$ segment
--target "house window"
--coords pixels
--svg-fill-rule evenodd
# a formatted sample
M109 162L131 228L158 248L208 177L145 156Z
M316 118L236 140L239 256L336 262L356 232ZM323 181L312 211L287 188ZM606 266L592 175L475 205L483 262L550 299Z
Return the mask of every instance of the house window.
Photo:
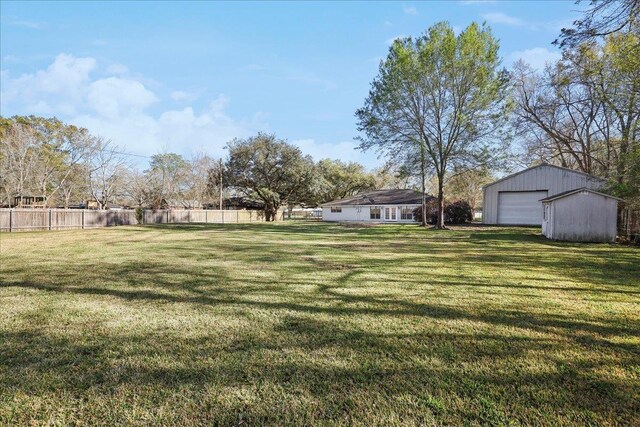
M406 206L401 208L401 220L413 220L413 211L410 207L406 207Z
M340 207L331 207L331 213L340 213L342 212L342 208Z
M392 208L391 209L391 220L396 220L396 214L397 216L396 212L398 210L394 207Z
M381 217L381 209L378 207L371 207L370 210L370 219L380 219Z

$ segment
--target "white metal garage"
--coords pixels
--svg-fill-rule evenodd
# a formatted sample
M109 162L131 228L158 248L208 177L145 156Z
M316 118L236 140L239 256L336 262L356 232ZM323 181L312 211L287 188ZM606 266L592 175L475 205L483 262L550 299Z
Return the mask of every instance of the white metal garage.
M500 192L498 195L498 224L525 225L538 225L542 223L543 217L543 213L542 204L540 200L547 197L547 191L526 191L522 192Z
M483 208L483 223L488 224L505 224L542 225L542 204L541 199L553 196L562 192L584 187L590 189L598 190L604 185L604 181L589 174L543 163L543 164L521 171L498 180L484 187Z

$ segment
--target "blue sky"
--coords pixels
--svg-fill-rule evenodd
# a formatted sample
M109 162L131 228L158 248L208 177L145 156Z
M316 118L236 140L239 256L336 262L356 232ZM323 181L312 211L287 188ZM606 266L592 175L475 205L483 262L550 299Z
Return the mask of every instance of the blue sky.
M508 67L519 57L539 68L560 54L551 44L563 26L568 26L580 13L573 1L523 2L459 1L441 2L325 2L223 3L187 2L113 2L23 3L2 1L0 22L1 76L1 115L28 114L51 116L86 127L132 153L148 155L164 150L189 156L200 150L221 157L225 142L234 137L245 137L260 131L275 132L317 159L326 157L358 161L371 168L382 164L375 154L356 151L354 111L362 105L380 62L394 37L419 34L438 21L446 20L458 31L473 21L486 21L500 40L504 66Z

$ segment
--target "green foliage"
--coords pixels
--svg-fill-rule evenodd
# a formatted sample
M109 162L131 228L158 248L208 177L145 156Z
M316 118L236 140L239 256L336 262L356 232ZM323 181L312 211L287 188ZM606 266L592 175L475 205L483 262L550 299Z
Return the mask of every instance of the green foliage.
M462 200L458 200L450 203L445 202L444 211L444 220L445 224L463 224L473 221L473 210L471 206L467 201ZM433 224L437 224L438 218L438 205L436 199L430 199L426 204L427 209L426 214L428 223ZM413 210L414 219L419 220L422 216L422 205Z
M257 197L265 203L265 215L268 220L274 220L278 209L283 203L296 204L301 204L314 199L314 185L316 172L311 156L304 156L300 149L278 138L273 134L260 133L253 137L242 139L237 138L228 143L229 157L226 163L225 172L225 181L227 186L235 187L249 196Z
M345 163L339 160L323 159L318 162L316 166L320 182L317 186L317 204L347 197L365 191L375 189L375 180L374 175L370 173L360 164L353 162Z
M505 125L510 105L507 101L507 75L499 70L498 43L487 26L472 23L457 36L448 23L442 22L430 27L421 37L398 39L392 44L386 59L381 62L378 75L374 80L364 106L356 112L358 128L364 135L360 139L362 149L374 149L393 158L418 157L424 184L426 169L432 170L439 181L438 196L441 203L444 198L444 182L447 172L456 167L470 168L489 165L501 160L509 140ZM440 209L439 226L443 226L443 213Z
M144 220L144 209L140 207L136 207L135 210L135 217L138 224L142 224Z

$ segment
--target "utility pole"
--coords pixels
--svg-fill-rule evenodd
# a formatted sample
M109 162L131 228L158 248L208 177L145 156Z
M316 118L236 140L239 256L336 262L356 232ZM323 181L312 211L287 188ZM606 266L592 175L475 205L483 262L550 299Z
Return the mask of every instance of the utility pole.
M220 167L219 188L219 208L222 212L223 208L223 180L222 182L223 176L223 167L222 158L220 158Z

